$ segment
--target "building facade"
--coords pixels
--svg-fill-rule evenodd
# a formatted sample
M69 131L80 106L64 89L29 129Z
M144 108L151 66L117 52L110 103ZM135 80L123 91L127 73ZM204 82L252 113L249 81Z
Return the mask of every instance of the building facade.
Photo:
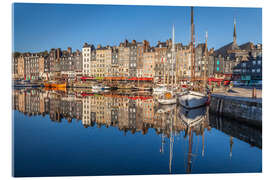
M91 69L92 55L92 51L94 51L94 46L90 44L85 43L82 49L82 56L83 64L82 62L83 68L83 75L86 76L90 76L91 74Z

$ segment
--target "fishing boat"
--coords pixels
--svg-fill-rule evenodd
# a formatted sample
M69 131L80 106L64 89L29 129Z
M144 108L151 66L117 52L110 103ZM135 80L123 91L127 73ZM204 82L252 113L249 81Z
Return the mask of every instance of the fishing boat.
M60 82L53 81L49 82L44 82L44 86L46 87L53 88L66 88L66 82Z
M188 109L201 107L202 106L206 105L208 101L208 96L203 93L198 92L194 91L188 91L190 90L182 92L179 94L178 95L178 100L180 105Z

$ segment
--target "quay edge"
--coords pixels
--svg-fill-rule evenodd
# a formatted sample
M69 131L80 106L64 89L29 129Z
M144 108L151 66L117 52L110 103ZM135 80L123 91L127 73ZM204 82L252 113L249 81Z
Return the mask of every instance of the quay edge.
M262 127L262 100L261 98L257 99L242 97L229 96L217 94L213 94L212 93L211 98L210 109L209 107L210 113L212 113L217 114L222 116L231 118L231 119L251 125L260 128Z

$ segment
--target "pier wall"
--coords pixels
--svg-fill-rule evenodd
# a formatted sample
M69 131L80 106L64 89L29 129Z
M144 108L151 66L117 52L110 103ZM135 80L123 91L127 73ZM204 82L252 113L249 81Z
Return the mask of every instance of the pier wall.
M228 117L235 120L259 127L263 126L262 125L262 99L254 99L242 97L229 96L217 94L211 94L210 112L213 113L226 117Z

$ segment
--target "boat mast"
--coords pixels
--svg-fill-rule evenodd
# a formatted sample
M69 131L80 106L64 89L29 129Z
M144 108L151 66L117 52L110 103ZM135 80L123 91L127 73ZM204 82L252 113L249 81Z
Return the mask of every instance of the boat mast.
M172 83L173 85L175 81L174 72L174 66L173 66L175 62L175 36L174 25L173 23L172 34L172 62L171 60L172 68L172 80L171 78Z
M205 48L205 54L204 69L204 89L206 86L207 81L206 83L207 80L206 79L206 62L208 62L208 54L207 43L208 37L208 33L206 30Z
M195 79L195 33L193 15L193 7L191 7L191 73L192 81L196 80Z

